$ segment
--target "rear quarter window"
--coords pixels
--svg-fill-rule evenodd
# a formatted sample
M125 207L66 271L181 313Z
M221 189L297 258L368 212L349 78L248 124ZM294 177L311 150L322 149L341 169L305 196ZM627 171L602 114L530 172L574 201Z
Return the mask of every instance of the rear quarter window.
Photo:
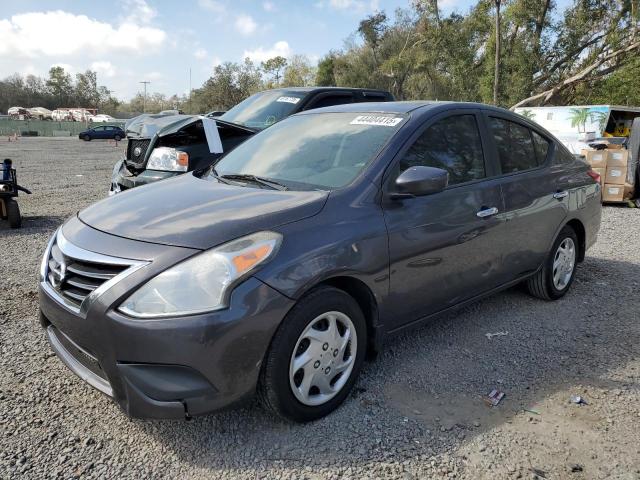
M535 150L539 166L545 163L547 158L550 146L550 142L545 138L536 132L532 130L531 133L533 138Z
M559 144L556 149L556 152L554 158L554 164L561 165L570 165L576 162L576 156L567 150L564 146Z

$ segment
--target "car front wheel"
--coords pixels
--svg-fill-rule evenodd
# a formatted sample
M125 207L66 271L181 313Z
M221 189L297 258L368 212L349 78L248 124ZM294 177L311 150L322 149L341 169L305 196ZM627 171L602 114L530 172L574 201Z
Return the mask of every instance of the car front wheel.
M115 134L114 139L116 142L121 140L121 136L120 135L116 135Z
M331 287L320 287L302 298L286 316L275 335L263 365L258 391L264 406L285 419L301 422L311 421L329 414L344 401L355 382L361 368L366 349L366 324L363 314L356 301L344 291Z
M91 136L89 135L84 135L84 140L87 141L91 141Z
M542 269L527 281L527 286L529 291L532 295L545 300L555 300L560 298L566 294L570 287L575 277L578 255L578 240L575 231L569 226L565 226L558 235L549 254Z

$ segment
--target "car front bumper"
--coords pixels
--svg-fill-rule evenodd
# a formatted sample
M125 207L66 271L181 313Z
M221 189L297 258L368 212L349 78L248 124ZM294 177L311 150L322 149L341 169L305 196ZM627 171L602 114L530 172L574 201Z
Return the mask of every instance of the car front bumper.
M209 313L164 319L142 320L128 317L118 311L116 306L150 276L144 274L145 267L126 277L98 296L84 312L75 311L61 302L46 279L40 281L40 322L55 353L74 373L91 385L112 398L132 418L183 418L228 408L250 399L255 392L261 366L272 337L282 319L293 304L291 300L252 276L236 287L231 296L229 308ZM90 229L93 233L75 238L89 242L92 235L98 239L90 243L99 246L108 240L109 235ZM128 254L135 254L140 245L131 240L132 247ZM122 246L123 238L116 241Z
M123 159L117 162L113 170L109 195L113 195L122 191L155 182L161 180L174 177L185 172L176 172L152 170L145 170L136 175L132 174L126 167Z

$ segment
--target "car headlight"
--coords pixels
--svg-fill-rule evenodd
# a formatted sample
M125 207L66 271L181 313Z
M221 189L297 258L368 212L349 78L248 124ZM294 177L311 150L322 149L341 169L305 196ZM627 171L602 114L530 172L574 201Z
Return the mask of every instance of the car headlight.
M185 152L168 147L157 147L152 151L147 164L147 169L167 171L177 171L186 172L188 168L189 155Z
M264 231L240 238L194 256L168 269L154 277L136 291L119 307L120 311L130 316L140 318L152 318L194 314L226 308L229 295L234 286L247 276L260 265L265 263L275 255L281 243L282 235L276 232Z

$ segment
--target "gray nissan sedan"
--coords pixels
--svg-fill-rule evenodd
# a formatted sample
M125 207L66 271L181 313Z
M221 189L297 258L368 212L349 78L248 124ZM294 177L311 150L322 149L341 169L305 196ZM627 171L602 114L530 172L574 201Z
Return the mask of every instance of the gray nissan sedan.
M50 240L42 261L40 277L41 323L55 352L72 371L114 400L132 417L185 418L234 406L258 394L266 406L284 418L302 422L320 418L338 407L353 387L367 353L377 352L388 337L522 281L535 297L556 301L569 291L579 263L596 238L601 217L599 176L541 127L514 113L480 104L429 102L345 104L293 115L247 140L210 168L126 192L94 204L66 221Z

